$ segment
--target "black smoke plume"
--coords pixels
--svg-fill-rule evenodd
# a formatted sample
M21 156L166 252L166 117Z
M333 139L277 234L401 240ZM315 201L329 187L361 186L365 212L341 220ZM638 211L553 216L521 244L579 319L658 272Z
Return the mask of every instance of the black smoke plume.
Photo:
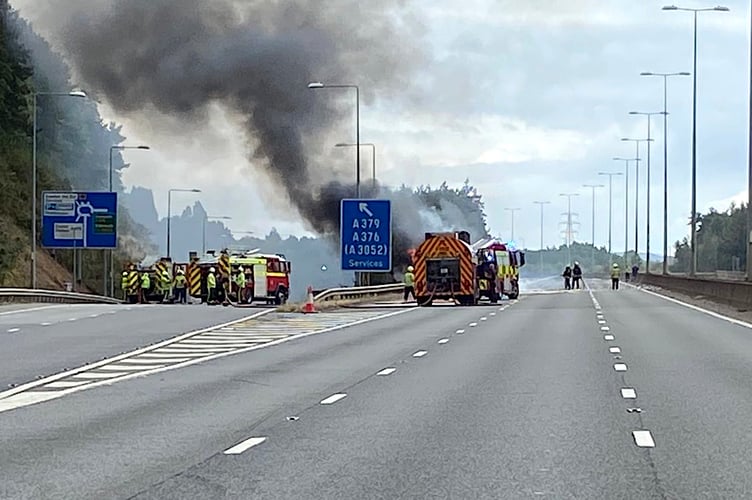
M246 133L253 150L252 164L263 169L284 189L290 201L318 234L338 235L339 198L353 196L354 187L337 183L337 172L319 157L331 153L331 132L352 130L344 120L352 120L354 99L351 89L306 89L309 81L322 81L334 84L358 84L361 88L361 107L373 101L373 95L391 97L404 89L414 71L425 58L420 46L421 27L413 21L405 2L386 0L371 2L359 0L245 0L120 0L113 2L71 2L65 11L72 12L62 36L68 57L87 88L103 96L116 111L147 116L151 110L182 119L194 126L204 124L208 107L216 103L239 114L246 125Z

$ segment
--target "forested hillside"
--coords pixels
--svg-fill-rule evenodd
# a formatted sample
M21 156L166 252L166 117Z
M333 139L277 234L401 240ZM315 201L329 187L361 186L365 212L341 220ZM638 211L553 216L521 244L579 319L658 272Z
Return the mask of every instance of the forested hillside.
M32 133L34 95L37 94L37 160L38 172L37 197L43 190L107 190L110 146L120 144L124 139L118 125L103 122L95 103L91 99L64 95L45 95L45 93L66 93L75 89L66 62L14 12L6 0L0 0L0 183L3 195L0 199L0 230L4 237L0 239L0 285L28 286L31 241ZM72 252L56 251L50 260L44 252L39 257L39 286L59 288L66 279L64 269L72 269ZM141 243L140 228L121 210L118 221L121 238L120 259L137 257L148 249ZM103 255L101 251L81 251L83 283L96 290L101 289ZM119 171L124 167L120 154L114 156L115 189L120 191Z

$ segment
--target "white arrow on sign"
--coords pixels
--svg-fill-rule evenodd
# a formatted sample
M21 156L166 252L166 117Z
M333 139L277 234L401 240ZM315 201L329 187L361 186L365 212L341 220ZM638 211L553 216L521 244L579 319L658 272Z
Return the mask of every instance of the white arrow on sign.
M373 213L369 210L368 205L367 203L363 202L359 204L359 211L363 213L366 213L368 216L373 217Z

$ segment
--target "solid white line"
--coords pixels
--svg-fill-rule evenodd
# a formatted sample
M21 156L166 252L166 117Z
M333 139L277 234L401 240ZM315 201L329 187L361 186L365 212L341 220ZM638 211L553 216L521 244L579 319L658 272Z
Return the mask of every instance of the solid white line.
M378 372L376 375L383 376L387 376L395 372L396 370L396 368L390 367L388 368L386 368Z
M609 352L613 354L617 354L621 352L621 351L620 347L610 347L609 350Z
M454 333L459 334L464 334L465 332L465 330L463 329L459 329Z
M340 400L345 398L348 395L344 393L336 393L319 402L321 403L319 404L326 405L327 405L335 403Z
M612 366L614 366L614 370L618 372L622 372L627 371L627 365L623 363L616 363Z
M252 437L232 447L223 452L226 455L241 454L247 450L266 441L267 437Z
M624 387L626 388L621 388L621 396L625 399L635 399L637 396L636 391L634 388Z
M69 304L61 304L59 305L48 305L16 310L0 312L0 316L3 316L23 313L28 312L39 311L39 310L56 308L65 307Z
M159 350L154 353L149 353L141 354L138 358L147 358L156 360L159 359L163 359L166 361L171 361L176 358L190 357L199 356L205 356L207 353L200 352L196 353L192 353L188 351L177 353L165 353L161 350ZM216 352L214 351L209 351L209 353Z
M609 341L613 341L615 339L614 335L608 334L609 335L604 335L604 340Z
M638 431L634 431L632 432L635 443L638 447L655 447L655 443L653 438L651 432L647 430L642 430Z
M428 352L424 350L420 350L416 352L412 355L412 356L417 358L425 356L427 353Z
M0 404L0 412L39 402L57 398L83 390L89 389L148 375L159 373L213 360L232 355L240 354L277 345L310 336L339 330L419 310L419 308L407 308L381 315L368 317L354 322L294 335L264 344L258 344L241 349L226 350L181 363L172 364L156 369L152 369L136 373L124 373L115 380L109 379L92 383L85 386L62 390L42 399L28 398L16 398L17 403L5 405ZM136 355L157 350L173 344L180 340L222 327L255 318L275 311L275 309L265 309L251 316L219 325L187 333L150 346L84 366L22 385L0 393L0 403L6 398L33 388L45 385L50 382L73 376L85 376L87 371Z
M439 340L438 339L438 344L445 344L449 342L449 339L447 338L443 338Z
M477 325L477 323L476 322L473 322L469 323L469 326L472 327L476 327Z
M747 322L726 316L682 301L651 291L640 288L637 289L643 292L661 298L668 301L688 308L731 323L740 326L747 328L752 329L752 324Z
M14 333L20 331L20 328L12 328L7 330L8 333Z
M229 352L235 349L225 347L212 349L206 348L193 348L189 346L183 346L185 347L173 348L161 348L154 351L154 352L159 353L173 354L188 355L192 354L195 355L201 354L202 355L208 355L216 353L220 353Z
M185 361L191 359L190 357L186 358L168 358L156 359L152 358L142 359L140 357L136 358L128 358L120 363L127 363L145 365L156 365L161 366L168 362L175 363ZM142 369L150 367L145 366L141 366Z

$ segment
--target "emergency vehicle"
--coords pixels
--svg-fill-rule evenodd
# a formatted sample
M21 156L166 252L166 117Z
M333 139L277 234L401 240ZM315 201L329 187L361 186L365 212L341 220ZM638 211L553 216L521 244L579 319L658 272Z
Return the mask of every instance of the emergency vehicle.
M520 250L516 249L510 245L493 238L477 241L473 247L477 255L478 267L477 273L479 285L479 295L489 299L492 303L498 301L504 295L511 299L516 299L519 295L519 268L525 264L525 254Z
M255 302L263 302L280 305L286 303L289 297L291 264L284 255L259 253L257 249L249 251L236 251L228 252L230 265L230 277L223 276L220 265L221 254L209 253L197 262L201 270L202 280L202 297L205 293L206 276L211 268L215 268L218 284L224 284L227 288L230 298L237 302L248 304ZM244 290L238 290L237 277L241 267L243 271L246 284Z

